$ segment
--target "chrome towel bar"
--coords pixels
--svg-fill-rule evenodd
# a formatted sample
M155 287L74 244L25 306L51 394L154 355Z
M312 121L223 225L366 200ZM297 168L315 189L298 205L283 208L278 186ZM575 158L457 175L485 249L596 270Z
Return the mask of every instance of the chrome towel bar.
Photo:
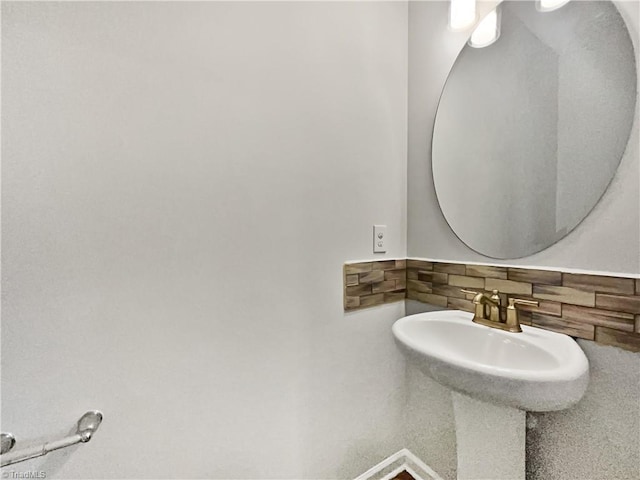
M45 455L53 451L71 446L80 443L85 443L89 441L97 430L102 421L103 417L102 413L98 411L88 411L78 421L75 434L62 439L48 442L41 445L22 449L14 452L6 453L12 448L15 441L12 434L8 433L3 433L3 445L2 454L0 457L0 466L2 467Z

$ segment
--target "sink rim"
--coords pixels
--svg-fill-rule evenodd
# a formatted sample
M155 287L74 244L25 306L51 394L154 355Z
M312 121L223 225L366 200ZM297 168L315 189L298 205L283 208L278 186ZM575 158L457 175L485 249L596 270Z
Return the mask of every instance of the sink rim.
M538 328L522 325L523 333L512 333L489 327L472 322L473 313L457 310L445 310L421 313L406 316L393 323L392 330L395 338L407 347L417 353L466 370L496 377L532 382L568 382L581 378L589 369L588 359L580 347L572 338L567 335ZM504 339L520 341L543 351L559 363L557 368L538 370L515 368L484 364L474 360L470 357L466 358L457 351L448 352L444 354L428 350L427 346L416 340L403 330L404 325L415 322L426 323L435 322L462 325L471 329L476 329L480 335L485 334L492 334ZM558 355L559 350L563 355Z

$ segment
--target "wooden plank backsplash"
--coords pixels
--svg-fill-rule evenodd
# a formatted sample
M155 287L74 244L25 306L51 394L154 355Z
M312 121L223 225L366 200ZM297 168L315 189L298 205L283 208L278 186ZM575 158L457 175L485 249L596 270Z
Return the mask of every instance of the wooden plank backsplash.
M461 293L460 288L489 292L498 288L504 305L512 297L539 301L539 306L519 306L521 323L637 352L640 352L640 279L584 274L567 273L547 270L478 265L457 264L408 259L387 261L350 263L344 265L344 309L349 311L401 300L406 298L443 307L473 312L472 295Z
M344 311L350 311L403 300L406 298L406 260L391 260L353 263L345 264L343 268L344 288Z

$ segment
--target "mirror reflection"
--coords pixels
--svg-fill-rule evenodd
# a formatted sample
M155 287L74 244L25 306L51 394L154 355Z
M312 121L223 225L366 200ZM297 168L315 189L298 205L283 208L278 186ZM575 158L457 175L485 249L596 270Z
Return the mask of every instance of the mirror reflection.
M480 49L467 43L457 58L444 88L437 111L433 135L432 164L435 189L443 214L456 235L472 249L493 258L518 258L540 251L564 237L588 215L603 194L614 175L627 145L634 117L637 76L633 46L623 19L613 4L607 1L571 1L547 12L533 1L505 1L498 7L499 37Z

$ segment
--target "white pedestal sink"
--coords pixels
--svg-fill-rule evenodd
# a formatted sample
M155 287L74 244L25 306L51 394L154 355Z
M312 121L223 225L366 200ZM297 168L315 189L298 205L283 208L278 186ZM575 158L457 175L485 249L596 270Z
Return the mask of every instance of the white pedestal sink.
M393 333L398 344L411 362L436 381L452 389L456 429L459 479L525 480L525 411L551 411L565 409L577 403L583 396L589 381L588 360L572 337L532 327L522 326L522 333L511 333L472 323L473 314L455 310L448 310L411 315L398 320L393 326Z

